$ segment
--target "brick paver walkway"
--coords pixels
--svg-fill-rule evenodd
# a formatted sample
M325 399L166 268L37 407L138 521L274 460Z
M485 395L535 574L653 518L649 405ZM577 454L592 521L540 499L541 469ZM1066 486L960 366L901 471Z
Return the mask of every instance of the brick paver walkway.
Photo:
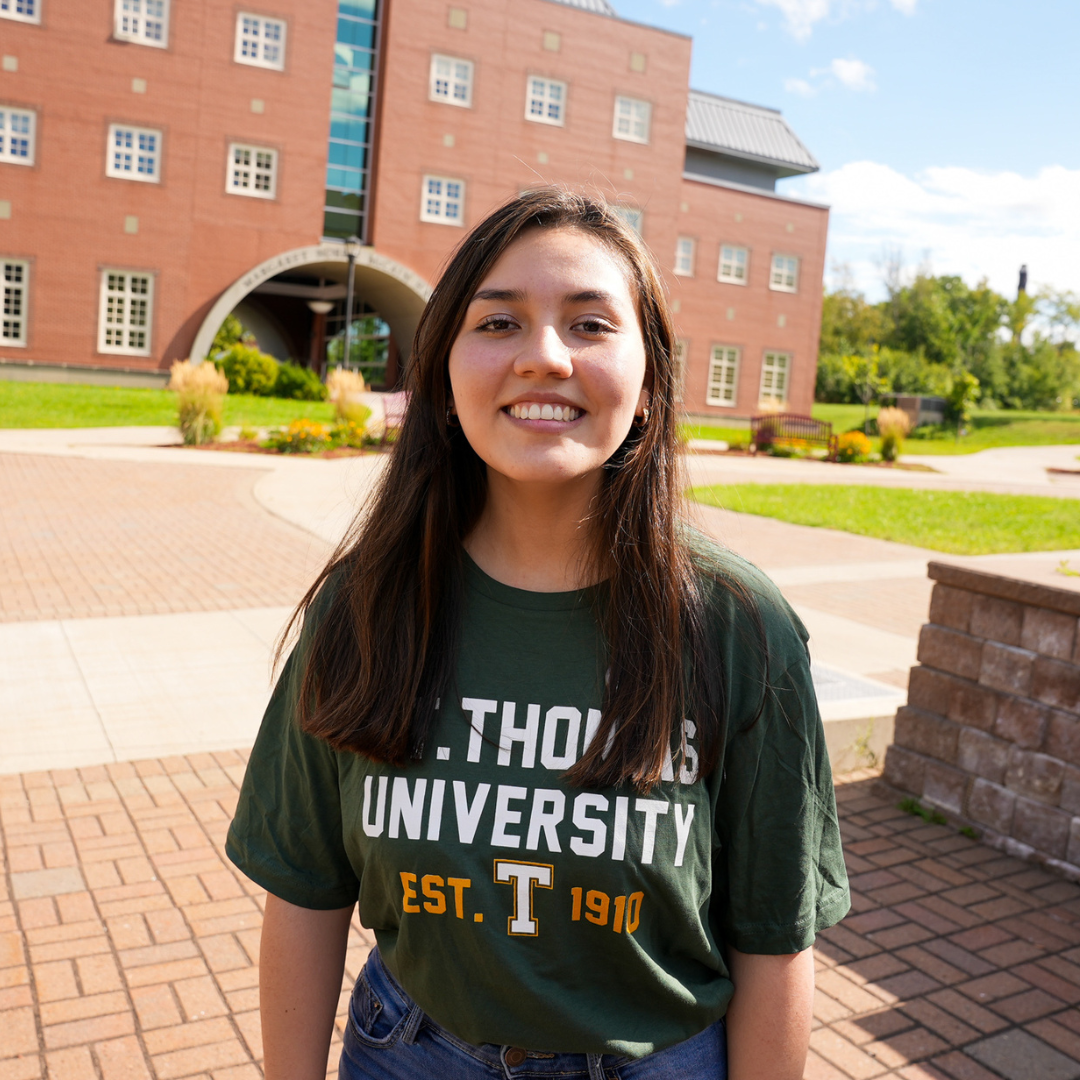
M0 622L289 606L296 604L330 553L325 543L270 515L256 503L250 491L261 471L178 464L163 465L4 453L0 459Z
M220 850L244 767L241 753L223 753L0 778L0 1079L19 1080L256 1080L261 1075L256 970L262 894L228 864ZM1080 887L989 849L949 829L906 815L872 791L873 773L844 777L837 787L854 893L853 915L819 939L817 1016L806 1080L1072 1080L1080 1071ZM346 981L356 976L372 940L357 924L351 938Z

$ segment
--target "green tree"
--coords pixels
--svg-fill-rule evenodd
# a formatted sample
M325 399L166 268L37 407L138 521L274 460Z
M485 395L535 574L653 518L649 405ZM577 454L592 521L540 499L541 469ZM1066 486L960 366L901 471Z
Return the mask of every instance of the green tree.
M970 426L972 410L978 399L979 381L971 372L961 370L954 375L945 396L946 400L945 419L956 426L958 436Z
M979 400L1017 408L1041 409L1072 408L1080 395L1080 298L1076 294L1045 289L1010 300L991 289L985 280L970 288L958 275L934 276L921 272L909 284L901 284L898 272L889 278L889 299L872 305L848 285L829 294L824 302L817 392L820 400L853 403L862 399L867 379L856 358L869 356L878 345L875 377L889 393L938 393L948 398L966 374L975 378Z
M869 304L863 295L850 289L843 289L826 294L823 300L822 323L820 345L821 352L840 356L865 352L874 344L887 338L892 328L887 312L877 305Z
M209 352L209 357L214 358L230 350L234 345L241 344L248 346L253 346L257 344L255 337L248 331L234 314L230 313L225 318L215 336Z

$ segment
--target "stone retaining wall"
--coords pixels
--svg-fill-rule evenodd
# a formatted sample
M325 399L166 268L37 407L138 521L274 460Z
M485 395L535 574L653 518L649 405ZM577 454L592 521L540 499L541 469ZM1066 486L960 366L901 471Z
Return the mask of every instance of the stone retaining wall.
M935 581L928 624L921 629L917 666L911 670L908 704L896 714L895 742L886 753L885 782L976 827L986 841L1013 853L1050 863L1074 878L1080 873L1080 593L940 563L930 563L928 576Z

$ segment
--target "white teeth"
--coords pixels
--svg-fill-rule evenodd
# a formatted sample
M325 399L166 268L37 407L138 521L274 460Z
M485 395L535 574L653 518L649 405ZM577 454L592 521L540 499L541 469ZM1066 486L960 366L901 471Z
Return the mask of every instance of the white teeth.
M565 421L566 422L576 420L580 414L578 410L569 406L533 403L522 403L510 406L508 411L512 417L520 419Z

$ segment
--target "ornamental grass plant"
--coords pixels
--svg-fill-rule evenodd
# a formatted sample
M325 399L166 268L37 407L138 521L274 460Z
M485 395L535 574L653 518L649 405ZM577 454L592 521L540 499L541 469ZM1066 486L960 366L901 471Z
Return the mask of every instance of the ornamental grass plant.
M172 364L171 370L168 388L177 394L178 424L185 445L202 445L213 441L221 429L223 402L229 388L228 379L211 363L193 364L189 359Z
M877 419L878 431L882 438L881 455L883 460L893 462L899 457L904 439L911 432L913 425L910 416L904 411L898 408L888 407L880 409Z
M328 397L335 408L335 413L339 421L365 424L372 411L357 399L365 392L366 386L363 376L358 372L340 367L336 367L330 371L326 381Z

